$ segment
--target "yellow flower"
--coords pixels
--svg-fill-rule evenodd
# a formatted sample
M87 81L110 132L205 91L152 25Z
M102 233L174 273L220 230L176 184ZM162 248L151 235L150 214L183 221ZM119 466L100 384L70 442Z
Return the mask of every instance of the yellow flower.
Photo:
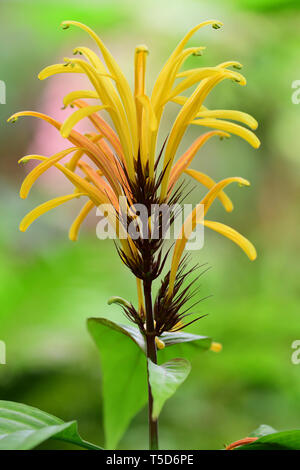
M120 239L123 252L129 258L138 254L138 246L128 237L123 237L124 226L114 223L113 212L120 213L119 196L125 196L129 207L134 197L132 188L141 183L138 179L142 172L137 170L139 159L146 183L155 180L157 156L157 138L161 119L166 105L171 102L178 103L179 111L171 129L165 146L159 192L160 202L170 200L176 183L182 175L187 174L210 190L200 203L205 205L205 214L214 200L218 197L228 212L234 207L223 189L230 183L237 182L242 185L249 185L243 178L228 178L218 183L208 176L189 167L200 148L213 136L228 137L232 134L242 138L255 148L259 147L259 140L253 132L257 126L255 119L246 113L233 110L208 109L203 103L214 87L225 79L234 81L243 86L247 80L237 71L242 65L233 61L225 62L213 67L203 67L181 72L181 67L189 56L201 54L203 47L186 47L189 40L200 28L210 25L217 30L223 23L212 19L195 26L179 43L163 67L154 85L151 95L146 94L146 66L148 50L144 45L135 49L134 72L135 83L133 92L118 64L95 32L88 27L76 21L64 21L62 25L64 29L74 26L86 31L96 43L101 53L102 58L86 47L78 47L73 51L80 56L64 59L64 63L47 66L38 76L43 80L53 75L63 73L77 73L86 75L93 86L93 90L82 90L69 93L64 99L64 106L72 105L78 108L62 123L39 112L25 111L16 113L9 120L14 121L21 116L32 116L45 120L59 131L63 137L69 140L72 146L48 158L40 155L23 156L22 163L34 159L40 162L26 177L20 192L21 198L26 198L34 182L51 167L56 167L74 185L74 194L58 197L41 205L28 214L21 223L20 228L24 232L34 220L46 212L74 198L88 197L88 199L70 229L69 235L71 240L77 240L80 227L87 215L94 207L104 203L112 205L112 214L107 214ZM198 205L184 224L183 229L189 224L188 232L175 243L168 293L172 294L177 270L188 237L199 222L237 243L252 260L257 255L252 244L233 229L218 222L205 220L199 216ZM178 148L185 131L191 125L213 129L200 136L174 164ZM74 130L74 126L84 118L88 118L95 127L95 133L83 135ZM99 112L108 114L113 124L114 129L100 116ZM140 278L137 280L141 309L142 307ZM66 156L70 158L66 165L61 165L60 160ZM87 104L84 99L95 99L95 105ZM196 85L194 90L188 97L188 90ZM88 157L90 163L82 160L83 156Z

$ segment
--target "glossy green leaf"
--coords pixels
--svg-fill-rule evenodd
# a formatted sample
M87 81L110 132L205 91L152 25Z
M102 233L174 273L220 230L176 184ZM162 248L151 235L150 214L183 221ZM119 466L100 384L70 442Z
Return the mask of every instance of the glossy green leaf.
M288 430L290 431L275 432L268 434L264 435L257 440L250 444L242 446L237 449L242 450L300 450L300 430Z
M189 343L190 346L197 348L208 349L211 343L211 338L204 336L197 335L180 331L178 332L167 332L162 334L160 338L165 342L166 346L176 345L184 343Z
M171 332L163 333L159 338L164 342L166 347L162 350L159 351L158 356L159 363L167 362L168 361L175 357L182 357L186 358L190 360L194 357L194 355L202 351L206 351L210 348L212 340L210 337L197 335L179 331L180 332Z
M102 377L103 406L104 418L104 425L107 448L114 449L134 416L147 402L147 381L146 358L144 352L145 343L143 337L137 329L129 326L119 325L103 318L92 318L88 320L88 329L96 344L100 352Z
M51 438L75 444L86 449L98 450L102 450L101 448L85 441L79 435L76 421L69 422L65 422L56 417L32 407L23 404L7 401L0 401L0 450L29 450L34 448Z
M161 365L155 365L149 358L148 361L149 377L151 389L153 397L153 419L157 419L166 401L175 393L178 388L185 380L191 371L191 366L188 360L177 358Z

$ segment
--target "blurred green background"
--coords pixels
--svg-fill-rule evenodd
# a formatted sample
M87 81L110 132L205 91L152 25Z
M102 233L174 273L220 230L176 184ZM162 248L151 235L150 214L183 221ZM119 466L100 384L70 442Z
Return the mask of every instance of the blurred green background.
M231 186L228 191L235 204L235 211L227 215L217 203L210 218L230 224L254 242L258 251L258 260L251 264L243 253L229 241L207 230L204 249L193 253L193 261L207 262L213 268L200 280L199 297L213 294L212 298L201 304L201 312L210 315L191 327L191 331L209 335L223 344L222 354L204 353L194 361L192 373L175 397L168 402L161 416L160 432L162 449L212 449L246 436L262 422L279 429L300 428L300 366L291 364L292 342L300 338L299 317L299 166L299 124L300 106L292 103L292 82L300 78L299 62L300 18L299 2L280 0L201 1L182 0L68 1L0 1L1 78L7 85L6 105L0 104L1 185L0 268L0 338L7 344L7 365L0 365L0 399L18 401L41 408L66 420L78 419L81 433L85 438L103 445L101 398L101 372L98 354L86 330L85 321L88 316L106 316L120 321L120 312L106 303L110 296L119 295L136 302L135 281L121 264L111 241L99 241L95 234L95 215L84 225L79 242L75 244L67 240L67 230L78 209L76 203L64 206L43 217L23 235L18 230L18 224L28 210L51 197L65 192L63 179L53 171L33 189L27 201L21 201L17 193L27 170L17 165L17 159L28 153L52 154L66 144L61 137L46 125L31 118L23 119L13 126L5 121L15 110L34 109L61 116L62 97L68 91L81 87L66 75L39 82L36 75L44 66L61 61L76 46L87 45L94 48L88 36L74 28L63 32L58 26L63 19L72 19L85 22L95 29L118 60L132 84L134 46L144 42L150 49L148 75L149 90L160 68L178 41L187 30L204 19L215 18L225 22L221 30L204 29L193 37L191 45L207 45L205 56L191 59L187 66L212 65L231 59L242 61L248 83L246 88L230 83L222 83L210 97L208 105L214 108L239 109L254 115L259 122L258 135L263 143L257 152L235 136L226 142L210 141L195 160L194 167L208 173L217 180L227 176L240 175L253 182L249 190ZM147 447L146 413L141 411L120 443L120 449L138 449ZM165 116L161 139L165 137L177 109L175 104ZM182 150L197 136L197 129L191 129L184 139ZM198 187L191 197L195 203L202 196L202 192ZM53 442L44 446L54 448ZM67 447L56 443L56 448Z

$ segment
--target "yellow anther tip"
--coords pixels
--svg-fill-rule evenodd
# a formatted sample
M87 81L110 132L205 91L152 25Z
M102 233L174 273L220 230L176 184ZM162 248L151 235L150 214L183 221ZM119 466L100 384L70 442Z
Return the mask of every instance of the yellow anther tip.
M13 123L16 122L18 118L16 117L14 116L16 115L13 115L7 119L8 124L9 123Z
M135 52L137 53L144 52L148 54L149 52L149 50L147 46L145 45L140 45L136 46Z
M213 342L212 341L210 348L210 350L217 353L222 351L222 345L221 343Z
M165 348L165 343L157 337L155 337L155 342L158 349L161 350Z
M69 21L63 21L62 23L61 21L60 27L64 29L68 29L70 26Z
M220 29L223 25L224 24L220 21L216 21L212 24L212 28L215 29Z

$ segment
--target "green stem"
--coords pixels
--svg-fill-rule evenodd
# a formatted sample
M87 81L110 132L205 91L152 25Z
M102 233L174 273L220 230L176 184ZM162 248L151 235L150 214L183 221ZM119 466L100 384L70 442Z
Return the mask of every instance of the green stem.
M144 289L145 306L146 314L146 334L147 356L153 363L157 364L157 356L155 338L155 330L153 314L152 303L152 297L151 293L152 283L151 281L144 281L143 285ZM152 415L153 407L153 398L149 378L149 372L147 367L148 398L148 411L149 433L149 446L150 450L158 450L158 421L153 419Z

